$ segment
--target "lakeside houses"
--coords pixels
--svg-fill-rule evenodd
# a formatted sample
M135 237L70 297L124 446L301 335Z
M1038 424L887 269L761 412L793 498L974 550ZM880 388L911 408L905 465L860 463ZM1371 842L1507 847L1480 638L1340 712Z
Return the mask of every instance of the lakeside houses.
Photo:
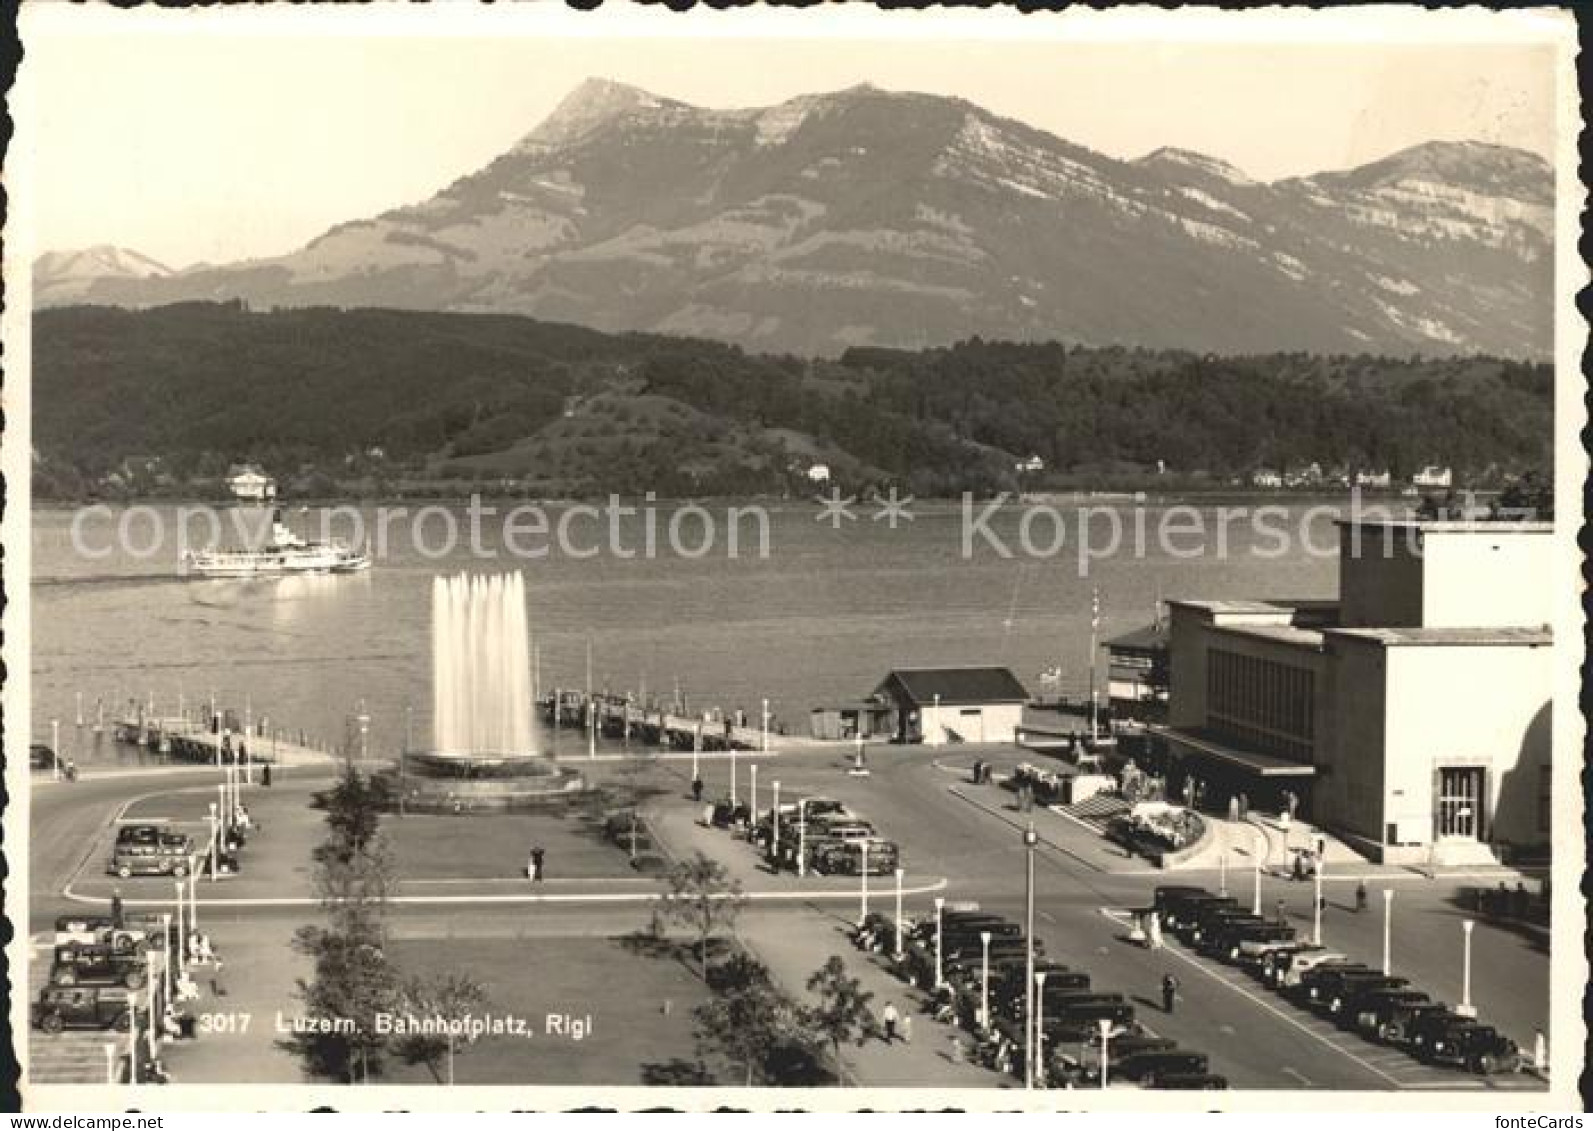
M224 481L227 488L236 499L247 502L262 502L275 499L277 492L277 481L255 463L233 464L229 469Z

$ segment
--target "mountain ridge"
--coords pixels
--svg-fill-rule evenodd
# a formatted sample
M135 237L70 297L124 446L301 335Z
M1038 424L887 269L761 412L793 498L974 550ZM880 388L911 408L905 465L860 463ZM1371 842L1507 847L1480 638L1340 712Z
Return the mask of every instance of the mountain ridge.
M1357 167L1260 183L1222 159L1169 146L1123 162L956 98L861 85L744 109L706 109L597 77L574 87L551 114L501 155L425 200L338 225L286 255L141 279L119 275L73 285L65 300L137 306L235 297L263 305L331 305L515 313L621 331L709 336L757 350L833 356L854 345L919 348L979 337L1172 347L1235 353L1275 349L1549 356L1553 176L1546 162L1524 151L1473 142L1427 142Z

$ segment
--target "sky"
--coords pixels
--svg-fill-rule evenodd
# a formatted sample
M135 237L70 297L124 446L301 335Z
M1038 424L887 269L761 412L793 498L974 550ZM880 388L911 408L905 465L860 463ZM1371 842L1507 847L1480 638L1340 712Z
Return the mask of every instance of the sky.
M513 24L484 39L481 21L447 29L409 19L377 29L370 19L264 21L183 19L198 12L157 13L148 21L112 9L93 21L59 13L25 27L20 146L28 152L33 252L106 243L132 248L174 267L273 255L294 250L335 224L424 199L497 156L535 126L581 79L598 75L706 107L756 106L860 83L959 96L1114 157L1131 159L1165 144L1219 156L1261 180L1354 166L1428 139L1471 139L1515 145L1553 159L1555 93L1552 48L1487 40L1436 46L1375 38L1354 44L1286 41L1235 43L1232 36L1173 37L1136 31L1114 39L1070 32L1080 24L1026 24L1020 39L1002 24L987 38L976 23L950 34L926 34L920 16L906 35L875 20L839 37L773 37L749 24L732 34L675 20L663 35L627 35L636 25Z

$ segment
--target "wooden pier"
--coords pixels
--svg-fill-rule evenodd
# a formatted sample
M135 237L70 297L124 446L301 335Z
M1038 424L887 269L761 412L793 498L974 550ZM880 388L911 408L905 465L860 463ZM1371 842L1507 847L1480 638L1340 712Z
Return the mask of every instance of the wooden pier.
M595 724L598 733L610 740L635 740L642 744L679 750L722 751L775 751L792 744L792 737L758 726L748 726L718 712L705 712L701 717L680 713L669 705L638 705L632 697L612 694L564 691L543 698L537 705L544 720L559 729L573 729L584 733Z
M118 741L132 742L169 755L174 760L200 764L220 765L229 763L285 766L330 763L338 758L335 752L292 740L278 731L248 734L234 730L223 736L205 720L178 716L161 718L137 717L120 720L115 724L114 733Z

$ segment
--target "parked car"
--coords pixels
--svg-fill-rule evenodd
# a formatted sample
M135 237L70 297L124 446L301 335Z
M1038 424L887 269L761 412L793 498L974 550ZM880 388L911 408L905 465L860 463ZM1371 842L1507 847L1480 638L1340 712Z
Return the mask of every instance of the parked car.
M1308 972L1321 966L1346 963L1350 960L1343 953L1319 947L1311 947L1283 955L1269 964L1271 985L1283 992L1297 988Z
M1212 896L1206 888L1189 885L1159 885L1154 889L1152 909L1161 915L1165 921L1172 912L1174 907L1189 899Z
M1412 1032L1428 1018L1451 1014L1449 1007L1443 1003L1431 1002L1402 1003L1391 1001L1381 1010L1377 1020L1376 1036L1384 1042L1398 1046L1406 1046L1410 1044Z
M1179 929L1179 936L1188 944L1199 947L1202 941L1230 921L1245 922L1265 922L1247 909L1230 906L1208 904L1201 907L1192 919L1182 920Z
M129 1030L132 1022L133 991L120 986L52 985L42 991L31 1012L33 1025L47 1033L58 1033L67 1028L108 1029Z
M30 769L41 770L47 770L56 764L56 755L54 750L46 744L34 743L29 746L29 761Z
M1276 923L1263 923L1244 926L1230 924L1213 943L1212 949L1231 963L1250 965L1257 964L1264 955L1274 948L1295 943L1298 934L1293 927Z
M1115 1079L1131 1080L1149 1086L1155 1086L1155 1080L1168 1076L1203 1075L1208 1070L1208 1057L1202 1053L1176 1049L1172 1050L1144 1051L1121 1057L1111 1057L1108 1068L1108 1083Z
M1295 982L1285 987L1284 991L1286 995L1303 1003L1309 1003L1317 997L1320 991L1320 987L1326 979L1338 977L1350 972L1375 973L1363 964L1345 959L1340 961L1320 963L1312 966L1301 973Z
M142 953L113 951L109 946L74 944L55 947L50 979L53 984L65 986L82 985L119 985L133 990L143 986L147 979L146 959Z
M1382 1035L1383 1027L1397 1014L1404 1016L1412 1009L1441 1007L1424 992L1412 989L1373 991L1356 996L1347 1006L1342 1019L1363 1034L1386 1040Z
M190 857L192 850L186 842L181 845L141 844L117 845L107 870L124 879L137 875L166 875L180 878L188 874Z
M1127 1027L1135 1022L1134 1006L1125 1002L1074 1003L1047 1013L1043 1021L1047 1041L1090 1041L1098 1038L1100 1021L1105 1020L1118 1027Z
M1233 897L1217 895L1207 892L1199 893L1173 894L1166 901L1166 910L1164 916L1164 926L1176 931L1183 929L1204 908L1210 906L1236 908L1239 902Z
M1371 992L1402 989L1410 985L1407 978L1383 975L1380 971L1347 971L1338 975L1330 975L1317 983L1314 996L1310 997L1308 1004L1313 1009L1336 1018L1344 1016L1350 1003L1358 997Z
M1428 1062L1463 1067L1483 1076L1519 1071L1522 1060L1520 1050L1516 1043L1490 1026L1473 1021L1463 1021L1440 1028L1431 1041L1421 1048L1419 1055Z

